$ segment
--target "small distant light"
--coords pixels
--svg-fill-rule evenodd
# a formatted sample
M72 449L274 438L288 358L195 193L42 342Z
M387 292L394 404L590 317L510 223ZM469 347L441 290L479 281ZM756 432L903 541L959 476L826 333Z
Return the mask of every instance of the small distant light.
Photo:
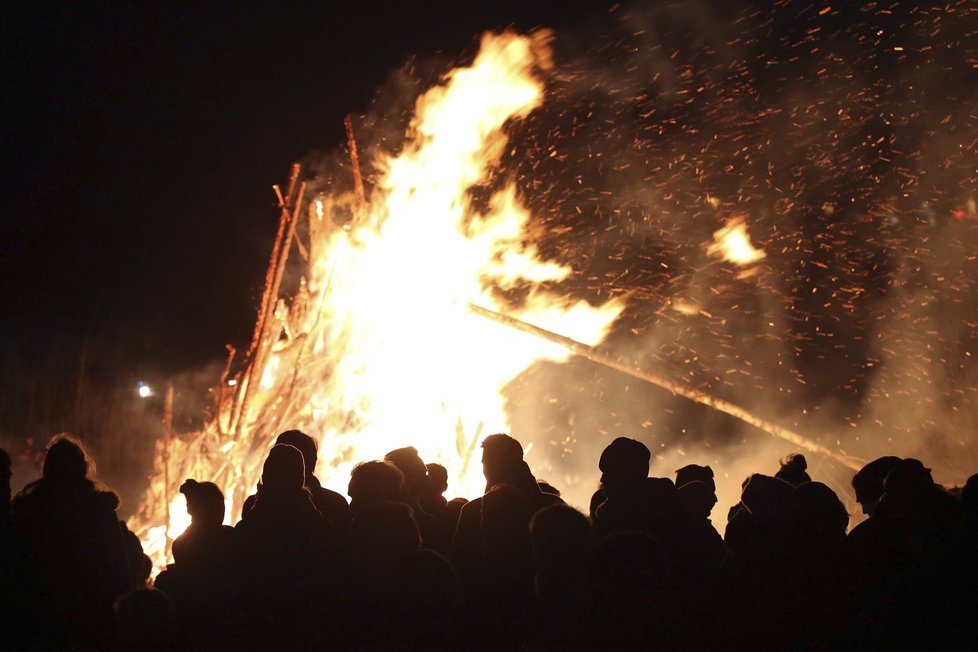
M140 398L148 398L153 396L153 392L151 388L143 381L139 381L137 384L137 391Z
M234 387L237 385L238 381L235 379L231 379L227 381L227 385L230 387Z

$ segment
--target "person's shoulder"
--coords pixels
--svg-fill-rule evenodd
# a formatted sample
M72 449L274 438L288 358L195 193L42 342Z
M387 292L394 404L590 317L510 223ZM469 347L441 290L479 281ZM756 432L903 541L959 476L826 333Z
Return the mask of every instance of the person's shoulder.
M22 514L33 509L38 500L36 494L28 488L13 497L11 501L11 512L15 515Z
M257 498L257 494L253 493L248 496L245 500L242 506L242 518L247 514L254 508Z
M107 510L114 512L120 505L120 500L116 492L101 490L94 491L92 500L100 509Z
M332 505L337 505L341 504L348 506L349 504L348 500L340 493L320 485L311 489L314 496L317 499Z
M544 502L548 505L562 505L566 504L564 500L560 497L554 494L542 492Z
M477 497L461 505L460 512L460 518L464 518L472 514L476 514L481 516L483 497Z
M868 518L855 526L849 532L846 537L846 542L850 547L860 545L879 536L879 532L881 528L881 520L878 518Z

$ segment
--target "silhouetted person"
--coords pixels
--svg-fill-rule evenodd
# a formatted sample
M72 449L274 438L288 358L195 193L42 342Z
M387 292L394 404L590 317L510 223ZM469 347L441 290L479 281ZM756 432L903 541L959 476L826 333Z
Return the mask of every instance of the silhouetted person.
M401 557L391 570L389 577L393 595L392 614L398 616L398 639L392 647L409 648L420 650L461 650L462 645L458 638L459 596L458 583L452 566L446 558L433 550L422 549Z
M42 626L37 620L40 608L36 584L29 572L28 553L25 543L14 523L10 511L11 487L11 459L5 450L0 447L0 622L4 623L0 632L0 646L12 649L42 649L47 642L40 639Z
M523 449L518 441L505 434L495 434L487 437L482 443L482 453L483 472L487 482L486 489L487 493L497 485L508 485L519 491L525 501L527 512L525 525L528 533L529 515L548 505L562 502L558 497L543 493L523 459ZM475 498L462 507L452 547L452 558L464 587L467 573L482 560L482 536L481 531L483 504L482 498Z
M840 601L844 578L840 566L849 518L844 505L829 487L819 482L807 482L797 486L788 502L785 515L784 551L773 595L777 597L777 610L779 621L785 624L783 638L788 639L809 641L812 648L829 644L823 638L826 623L838 623L843 615Z
M483 582L494 584L499 594L513 597L517 591L527 598L532 594L533 562L529 525L532 513L524 495L512 485L499 484L482 497L481 545L486 565L486 575Z
M400 502L402 498L402 488L404 481L404 475L396 466L389 462L377 461L369 461L357 464L352 471L348 489L351 511L355 521L358 511L378 502Z
M698 479L684 484L677 489L677 521L669 550L674 584L681 590L692 592L701 592L712 589L728 552L722 538L710 521L710 514L717 501L714 488Z
M298 430L291 430L281 433L276 440L276 444L284 444L292 446L299 450L303 457L306 472L304 483L312 498L313 503L323 516L330 520L341 534L345 534L349 529L351 518L349 505L346 499L339 493L323 487L318 479L314 474L318 456L318 448L315 440L308 435ZM256 496L252 495L247 498L242 509L242 517L253 508Z
M475 606L478 612L478 625L472 631L479 638L492 634L493 629L502 629L502 636L495 634L505 647L523 640L529 627L534 594L533 581L534 571L529 529L531 511L524 494L511 484L497 484L480 499L482 507L480 530L481 556L476 567L466 569L465 596L470 607Z
M960 498L962 507L966 512L974 516L978 516L978 474L974 474L968 478L965 485L962 489Z
M602 473L600 481L601 486L592 496L589 508L589 513L593 520L599 506L609 497L609 492L626 493L640 485L649 474L651 454L647 446L635 440L619 436L603 450L599 460L599 468Z
M465 499L455 499L448 501L443 494L448 490L448 473L444 466L436 463L430 463L426 465L428 478L425 488L419 499L422 509L434 518L434 540L425 544L444 555L449 553L456 526L461 508L465 503Z
M831 488L820 482L808 482L796 487L787 505L787 523L792 545L806 548L806 556L810 558L816 555L834 555L836 550L845 540L849 517L844 505Z
M599 467L602 472L601 487L592 497L593 537L598 540L614 532L629 531L640 531L653 535L668 551L676 520L676 488L672 480L665 478L647 477L651 453L643 443L619 436L604 450L599 461Z
M593 612L588 624L589 649L641 649L649 647L648 638L659 629L669 597L669 565L665 551L655 538L645 532L621 531L612 533L594 543L589 566L589 591L593 600Z
M142 588L131 593L120 599L115 606L121 642L122 652L167 652L175 649L174 618L169 598L163 592L150 588Z
M810 482L811 478L807 473L807 461L803 454L798 453L794 453L789 455L781 461L780 469L776 472L774 477L783 480L796 487L806 482Z
M724 541L739 563L746 563L762 569L773 557L778 555L783 541L785 512L794 490L791 484L783 480L761 474L753 474L745 481L739 506L728 522L724 536Z
M789 565L788 530L788 507L796 488L785 480L761 474L751 474L744 483L740 503L733 508L724 533L724 541L729 550L722 573L722 586L727 602L721 616L726 619L720 628L730 647L736 649L770 646L775 649L783 649L788 645L789 629L792 623L785 618L785 590L793 585L785 578L785 568Z
M443 465L436 463L426 463L427 481L419 498L424 510L436 517L447 507L448 501L444 495L448 488L448 471Z
M88 476L93 466L81 445L67 436L58 436L49 444L43 466L42 478L29 484L13 500L12 509L17 526L24 536L30 551L34 569L51 615L51 631L63 649L73 646L114 649L116 642L113 608L116 599L133 588L133 573L128 565L122 529L115 511L118 506L118 498L114 493L100 490Z
M351 529L351 549L364 571L372 573L389 566L398 559L421 548L420 533L411 507L402 502L379 501L371 504L358 512Z
M902 458L891 456L885 456L870 462L854 475L852 482L856 500L860 505L864 514L872 519L876 511L877 504L884 492L884 482L887 476L896 466L902 462Z
M254 507L234 528L244 584L241 597L244 602L237 615L241 620L241 635L259 647L290 647L309 637L306 630L325 616L320 610L324 604L331 604L329 590L340 591L337 574L348 565L341 555L335 526L316 509L305 483L303 455L293 446L278 443L271 450L264 464Z
M428 488L429 483L427 469L416 448L410 446L393 450L386 454L384 460L393 464L404 474L404 482L402 486L402 501L411 507L422 536L422 542L427 548L436 546L435 521L433 516L424 510L421 504L421 498Z
M583 514L566 505L553 505L537 512L531 520L530 529L535 570L534 585L537 598L536 618L538 638L547 645L565 648L579 643L589 615L588 568L590 537L590 523Z
M356 511L351 532L352 549L357 566L354 601L357 606L354 618L357 646L369 649L428 649L444 647L450 641L457 614L457 587L451 565L434 551L421 549L421 536L411 507L402 502L378 501Z
M530 527L533 555L535 566L535 590L543 601L561 600L567 591L579 591L583 589L590 542L590 524L587 518L575 509L566 505L553 505L537 512L531 520Z
M221 558L227 554L227 550L231 543L233 528L223 525L225 514L225 501L222 491L213 483L187 479L180 488L180 492L186 497L188 513L191 517L191 524L172 544L174 559L177 563L191 567L208 567L220 562Z
M487 635L494 617L506 623L507 641L511 644L525 628L528 605L533 600L532 577L532 556L529 545L529 520L531 515L543 507L562 502L558 497L543 493L523 459L523 450L519 442L508 435L496 434L487 437L482 443L483 472L487 482L486 494L467 503L462 507L452 547L452 561L459 579L464 605L467 611L469 628L479 636ZM504 587L511 587L511 598L503 598ZM490 575L496 570L501 571L495 576Z
M961 607L960 597L974 593L973 587L965 588L965 560L970 553L963 538L960 506L944 489L934 483L929 470L917 459L904 459L893 467L884 479L884 492L877 503L875 514L848 535L845 546L846 572L853 591L850 604L855 620L854 634L859 646L910 645L940 648L961 647L961 625L970 619L955 611Z
M183 634L183 640L196 642L201 648L213 647L221 644L220 615L223 604L230 600L227 589L231 568L229 563L235 544L233 528L223 525L225 510L224 496L216 484L188 479L180 486L180 492L185 496L191 523L183 533L174 540L172 547L174 563L156 577L155 587L171 597Z
M700 482L711 489L715 494L716 488L713 469L709 466L703 466L695 464L690 464L676 470L676 477L675 484L678 489L691 482Z
M964 567L961 574L961 581L963 585L973 587L978 585L978 554L974 551L978 550L978 474L974 474L968 478L962 490L960 499L963 519L962 538L964 552L962 556ZM958 610L963 620L970 621L970 615L978 611L978 598L973 590L960 597L962 604ZM978 627L972 625L970 630L971 639L963 644L975 647L974 643L978 642Z

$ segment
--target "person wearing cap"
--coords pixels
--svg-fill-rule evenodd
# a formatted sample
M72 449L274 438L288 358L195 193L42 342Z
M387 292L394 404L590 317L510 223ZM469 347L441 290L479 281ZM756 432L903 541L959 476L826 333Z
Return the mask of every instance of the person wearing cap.
M638 531L653 535L663 544L673 538L676 518L676 487L670 478L648 477L651 454L649 449L639 441L620 436L605 448L599 460L599 468L602 472L601 487L592 498L594 540L598 541L616 532L629 531Z
M608 498L610 494L627 492L645 481L649 474L651 454L647 446L636 440L624 437L618 437L605 448L599 459L599 469L602 473L600 481L601 487L592 495L589 512L592 519L596 516L596 511Z

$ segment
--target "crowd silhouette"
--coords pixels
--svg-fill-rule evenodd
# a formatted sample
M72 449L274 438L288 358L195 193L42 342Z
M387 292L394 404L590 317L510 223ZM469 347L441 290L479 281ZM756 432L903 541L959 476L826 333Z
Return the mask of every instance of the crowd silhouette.
M675 478L650 476L651 451L640 441L619 437L600 456L601 481L585 514L565 504L555 488L533 476L517 439L499 433L482 441L485 493L470 500L446 497L448 474L443 466L424 462L414 447L403 447L353 468L346 497L322 487L315 475L316 442L301 431L282 432L267 456L257 488L234 527L225 525L225 501L219 487L203 478L187 479L181 487L192 523L172 544L173 562L154 579L139 541L117 516L118 497L94 482L94 465L80 442L58 435L48 446L42 477L11 498L10 456L0 449L0 612L5 622L0 647L5 650L522 650L664 649L669 650L978 649L974 616L978 611L978 475L959 488L944 489L919 460L884 457L869 463L851 479L855 498L868 518L847 533L850 517L834 490L810 477L802 454L788 456L772 476L756 472L744 480L740 502L730 508L722 536L709 518L717 500L713 468L691 464L675 471Z

